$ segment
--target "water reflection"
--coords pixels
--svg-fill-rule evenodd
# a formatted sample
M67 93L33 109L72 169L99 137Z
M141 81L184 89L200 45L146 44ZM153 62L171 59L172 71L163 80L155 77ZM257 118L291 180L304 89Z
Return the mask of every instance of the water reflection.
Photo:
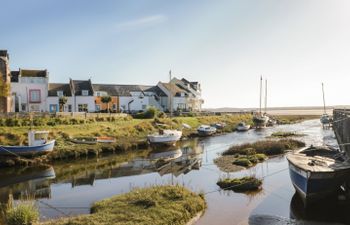
M222 173L213 162L216 157L230 146L260 140L269 136L275 131L295 131L307 135L299 138L309 144L326 144L336 146L333 131L320 129L319 120L305 122L300 124L279 126L258 131L251 130L244 133L233 133L202 139L195 139L180 143L177 147L152 150L140 150L119 154L78 160L71 162L57 162L48 170L43 168L31 170L0 170L0 201L6 201L9 193L15 193L17 199L26 194L30 194L36 198L40 199L39 205L41 215L45 218L53 218L65 215L43 204L47 204L57 207L66 214L73 215L84 213L89 213L91 203L118 194L128 192L133 187L141 187L162 184L178 183L196 191L211 192L205 196L209 207L203 217L199 220L197 224L238 224L248 219L249 215L259 213L288 217L291 210L290 205L294 190L290 182L287 169L281 173L275 173L288 167L284 156L272 158L249 169L233 173ZM228 191L220 191L216 183L221 176L239 177L247 175L254 175L264 178L262 191L247 194Z

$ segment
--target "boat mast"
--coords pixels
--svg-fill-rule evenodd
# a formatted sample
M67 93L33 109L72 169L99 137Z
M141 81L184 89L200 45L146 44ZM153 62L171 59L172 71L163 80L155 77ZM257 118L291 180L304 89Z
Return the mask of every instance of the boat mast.
M172 118L173 111L173 107L172 98L173 98L172 93L173 95L172 90L171 79L172 81L171 69L169 72L169 84L170 94L169 98L170 106L170 118Z
M260 92L259 107L259 112L261 116L262 110L261 111L262 106L262 76L261 74L260 85Z
M324 110L324 114L326 114L326 107L325 98L324 87L324 83L322 83L322 87L323 99Z
M265 115L267 112L267 79L265 79Z

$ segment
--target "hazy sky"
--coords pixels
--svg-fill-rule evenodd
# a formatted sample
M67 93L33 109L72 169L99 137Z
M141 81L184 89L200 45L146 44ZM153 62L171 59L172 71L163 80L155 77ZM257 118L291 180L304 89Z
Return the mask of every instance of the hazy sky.
M67 82L70 77L74 79L87 79L91 77L94 83L143 84L156 84L159 80L167 81L169 69L173 70L173 75L201 82L205 101L204 107L257 107L259 100L259 78L261 74L269 80L269 106L289 106L322 105L321 81L325 83L327 104L350 104L350 4L349 0L178 0L109 0L98 1L78 0L0 0L0 49L9 49L11 69L26 68L49 69L51 82Z

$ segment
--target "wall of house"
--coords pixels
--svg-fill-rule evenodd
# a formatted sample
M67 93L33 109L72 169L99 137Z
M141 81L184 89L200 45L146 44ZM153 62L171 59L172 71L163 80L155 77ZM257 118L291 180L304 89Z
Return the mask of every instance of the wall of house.
M109 102L109 104L104 103L101 101L101 97L95 96L95 111L98 111L96 106L99 106L100 110L100 111L105 110L107 110L108 105L111 112L117 112L121 111L118 109L120 108L119 103L119 97L117 96L111 96L111 102Z
M79 104L87 104L88 113L89 112L95 112L95 97L93 96L76 96L71 98L73 98L73 105L75 101L75 107L73 106L73 111L78 112L79 107L78 109Z
M45 112L47 109L47 101L48 87L47 78L38 78L30 80L31 83L28 82L28 79L25 79L23 83L20 77L18 84L17 82L11 83L11 94L14 95L13 98L14 100L12 109L14 110L16 107L15 103L16 105L17 103L19 112L23 112L21 111L28 112ZM30 97L29 96L29 91L32 90L40 90L40 102L36 103L30 103L29 101Z
M47 98L47 106L46 111L51 113L58 112L59 112L60 108L59 107L59 97L55 96L50 96L48 97ZM64 105L63 112L69 112L69 104L71 107L72 112L74 110L73 103L74 105L73 97L67 97L67 103Z
M149 105L149 97L147 96L139 98L141 97L139 96L141 95L133 93L135 94L131 96L121 96L119 97L120 101L120 108L124 110L122 111L129 111L127 110L133 111L137 111L146 110ZM132 101L133 100L132 104L131 102L130 105L130 109L128 109L128 103Z

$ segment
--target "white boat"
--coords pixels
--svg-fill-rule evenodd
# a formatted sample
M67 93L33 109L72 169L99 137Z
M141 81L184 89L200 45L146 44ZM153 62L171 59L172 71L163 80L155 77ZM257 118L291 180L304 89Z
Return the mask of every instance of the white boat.
M157 152L152 152L149 157L152 160L161 160L168 161L176 159L182 156L182 152L181 149L177 149L173 150Z
M182 131L176 130L172 130L168 129L170 130L159 130L159 133L152 134L147 136L147 139L150 144L155 145L173 145L182 138Z
M30 130L28 133L28 146L1 146L0 144L0 155L4 155L29 156L46 154L54 150L55 140L49 140L49 136L48 138L49 132L47 131L38 131Z
M237 125L236 130L239 131L247 131L252 127L248 124L245 124L244 122L241 122Z
M182 131L171 129L161 129L160 128L159 133L153 134L148 135L147 138L148 142L152 145L173 145L182 138ZM173 98L171 90L169 99L170 105L170 118L172 118L173 110ZM171 84L171 71L169 71L170 82L169 83ZM171 89L171 85L170 86Z
M323 98L323 102L324 112L320 119L321 124L325 127L326 126L330 126L332 121L332 117L331 116L327 114L326 110L325 95L324 89L324 85L322 82L322 88Z
M261 75L260 84L260 91L259 108L259 112L254 115L253 117L253 121L255 128L265 128L269 120L269 116L268 118L266 111L267 111L267 80L265 80L265 113L262 113L262 77Z
M332 150L322 147L315 147L311 146L311 147L302 148L294 153L287 156L287 158L289 165L289 169L291 180L297 192L302 199L305 205L311 204L336 194L339 191L342 184L349 180L350 172L350 165L345 156L341 152Z
M210 136L216 133L217 129L214 127L207 125L201 125L200 128L199 126L197 130L198 134L198 135L203 136Z

